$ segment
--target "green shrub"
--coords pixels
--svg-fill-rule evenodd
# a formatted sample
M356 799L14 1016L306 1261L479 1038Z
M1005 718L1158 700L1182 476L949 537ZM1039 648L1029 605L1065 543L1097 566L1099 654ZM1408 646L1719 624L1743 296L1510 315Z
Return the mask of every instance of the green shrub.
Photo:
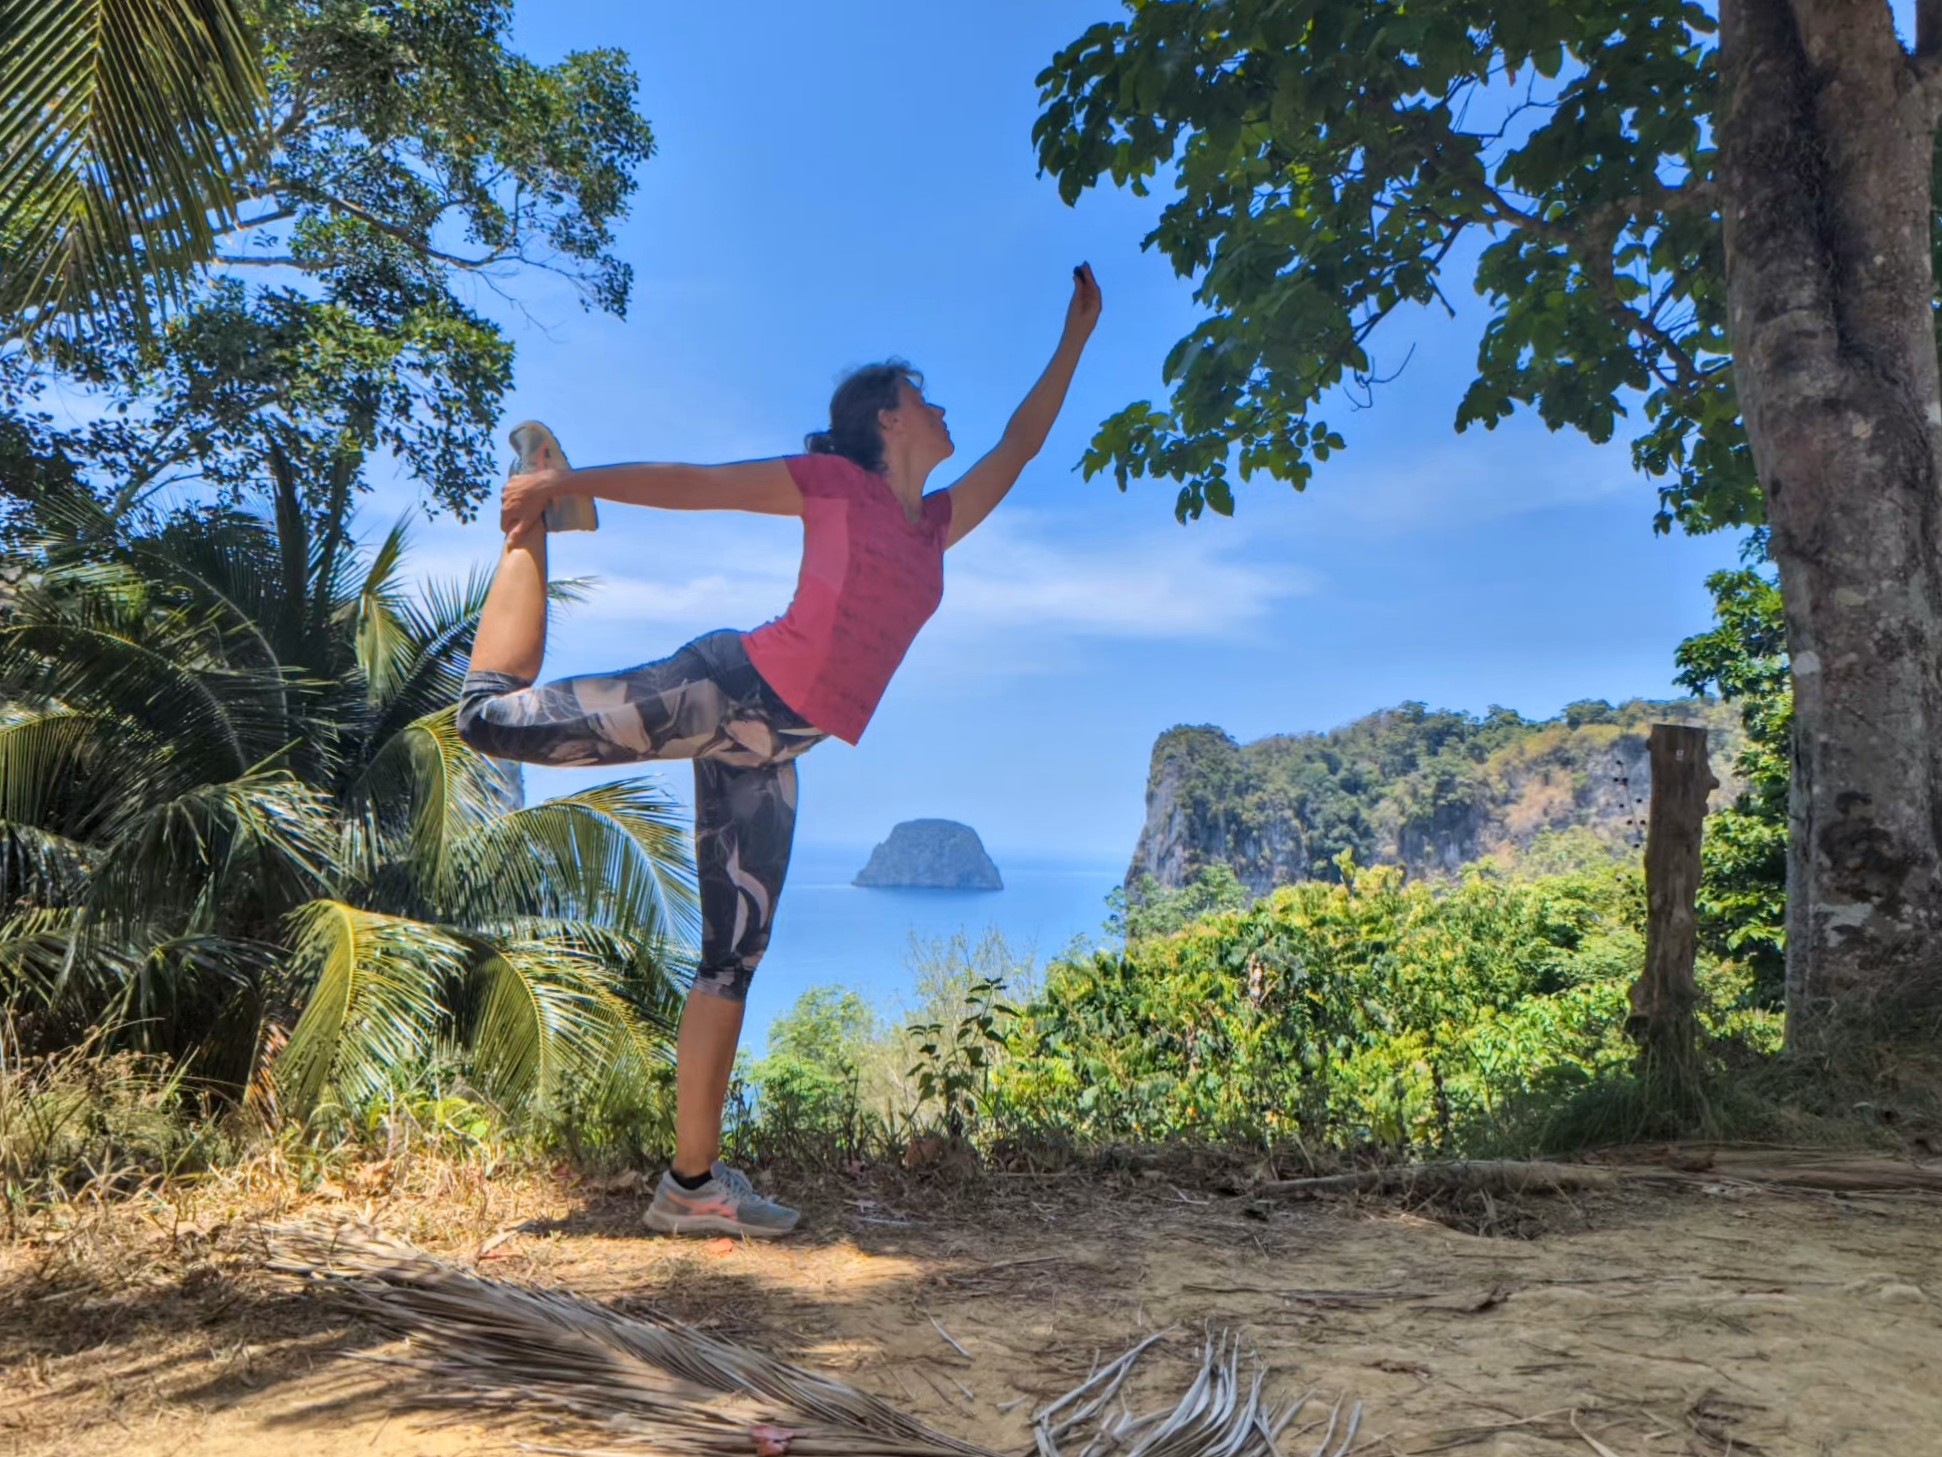
M1213 914L1175 935L1134 941L1125 951L1054 963L1042 994L1025 1006L994 1074L994 1095L1005 1115L1027 1126L1064 1126L1083 1142L1199 1140L1248 1145L1459 1154L1502 1141L1508 1116L1531 1099L1558 1099L1629 1069L1634 1051L1623 1035L1627 991L1643 960L1643 895L1637 872L1611 870L1517 882L1477 869L1451 889L1406 883L1394 868L1363 869L1344 855L1340 881L1286 886L1246 909ZM1714 967L1706 977L1715 1034L1771 1042L1771 1019L1746 1009L1747 978Z
M737 1140L761 1157L801 1163L839 1163L864 1156L874 1142L874 1116L866 1111L862 1071L878 1029L871 1008L852 990L814 986L803 993L791 1011L770 1025L766 1057L743 1068L742 1080L753 1097L752 1118Z

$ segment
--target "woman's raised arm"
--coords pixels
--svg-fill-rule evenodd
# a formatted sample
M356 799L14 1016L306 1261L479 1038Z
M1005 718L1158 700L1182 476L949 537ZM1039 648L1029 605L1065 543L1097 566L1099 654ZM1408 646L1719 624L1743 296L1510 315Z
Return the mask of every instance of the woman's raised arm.
M1070 382L1102 310L1102 296L1089 264L1074 269L1074 288L1061 338L1051 362L1012 417L1000 442L949 489L952 505L949 545L954 545L983 521L1007 494L1026 465L1043 446L1063 404Z
M509 478L502 498L502 528L506 530L543 512L549 502L559 496L588 495L617 503L675 510L734 510L773 515L801 515L803 498L783 458L773 458L708 466L645 463L538 472Z

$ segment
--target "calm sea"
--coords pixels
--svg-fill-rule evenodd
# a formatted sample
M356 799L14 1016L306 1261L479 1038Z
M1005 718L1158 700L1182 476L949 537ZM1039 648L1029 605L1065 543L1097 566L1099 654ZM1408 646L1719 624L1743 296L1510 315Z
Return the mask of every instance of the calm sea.
M1124 861L1020 860L993 853L1006 887L996 892L860 889L849 883L869 858L870 847L797 845L782 895L771 945L751 988L744 1045L759 1056L769 1022L792 1007L804 989L819 985L851 988L886 1015L896 1014L913 983L909 957L912 935L929 942L963 933L974 943L989 929L998 930L1014 953L1042 963L1067 949L1075 936L1092 944L1104 941L1105 899L1124 874Z

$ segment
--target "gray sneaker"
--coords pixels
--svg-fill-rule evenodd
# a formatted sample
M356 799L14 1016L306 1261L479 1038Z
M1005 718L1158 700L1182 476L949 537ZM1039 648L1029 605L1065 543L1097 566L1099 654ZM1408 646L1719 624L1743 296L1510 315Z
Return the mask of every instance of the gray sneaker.
M671 1235L702 1234L740 1235L760 1239L780 1238L796 1228L799 1212L761 1196L743 1173L717 1161L707 1182L692 1191L675 1182L671 1170L663 1176L643 1220L652 1230Z
M570 469L569 464L556 438L547 426L537 421L526 421L510 431L509 440L516 453L515 472L527 472L548 468ZM593 531L599 526L595 500L587 495L558 498L548 506L545 515L545 524L549 532L574 530Z

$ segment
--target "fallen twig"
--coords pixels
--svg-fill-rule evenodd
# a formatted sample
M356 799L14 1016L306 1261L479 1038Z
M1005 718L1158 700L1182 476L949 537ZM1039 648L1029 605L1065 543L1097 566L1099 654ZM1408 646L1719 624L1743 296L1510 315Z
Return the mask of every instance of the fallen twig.
M940 1336L961 1356L968 1360L972 1359L969 1352L953 1337L949 1334L933 1314L929 1319Z

